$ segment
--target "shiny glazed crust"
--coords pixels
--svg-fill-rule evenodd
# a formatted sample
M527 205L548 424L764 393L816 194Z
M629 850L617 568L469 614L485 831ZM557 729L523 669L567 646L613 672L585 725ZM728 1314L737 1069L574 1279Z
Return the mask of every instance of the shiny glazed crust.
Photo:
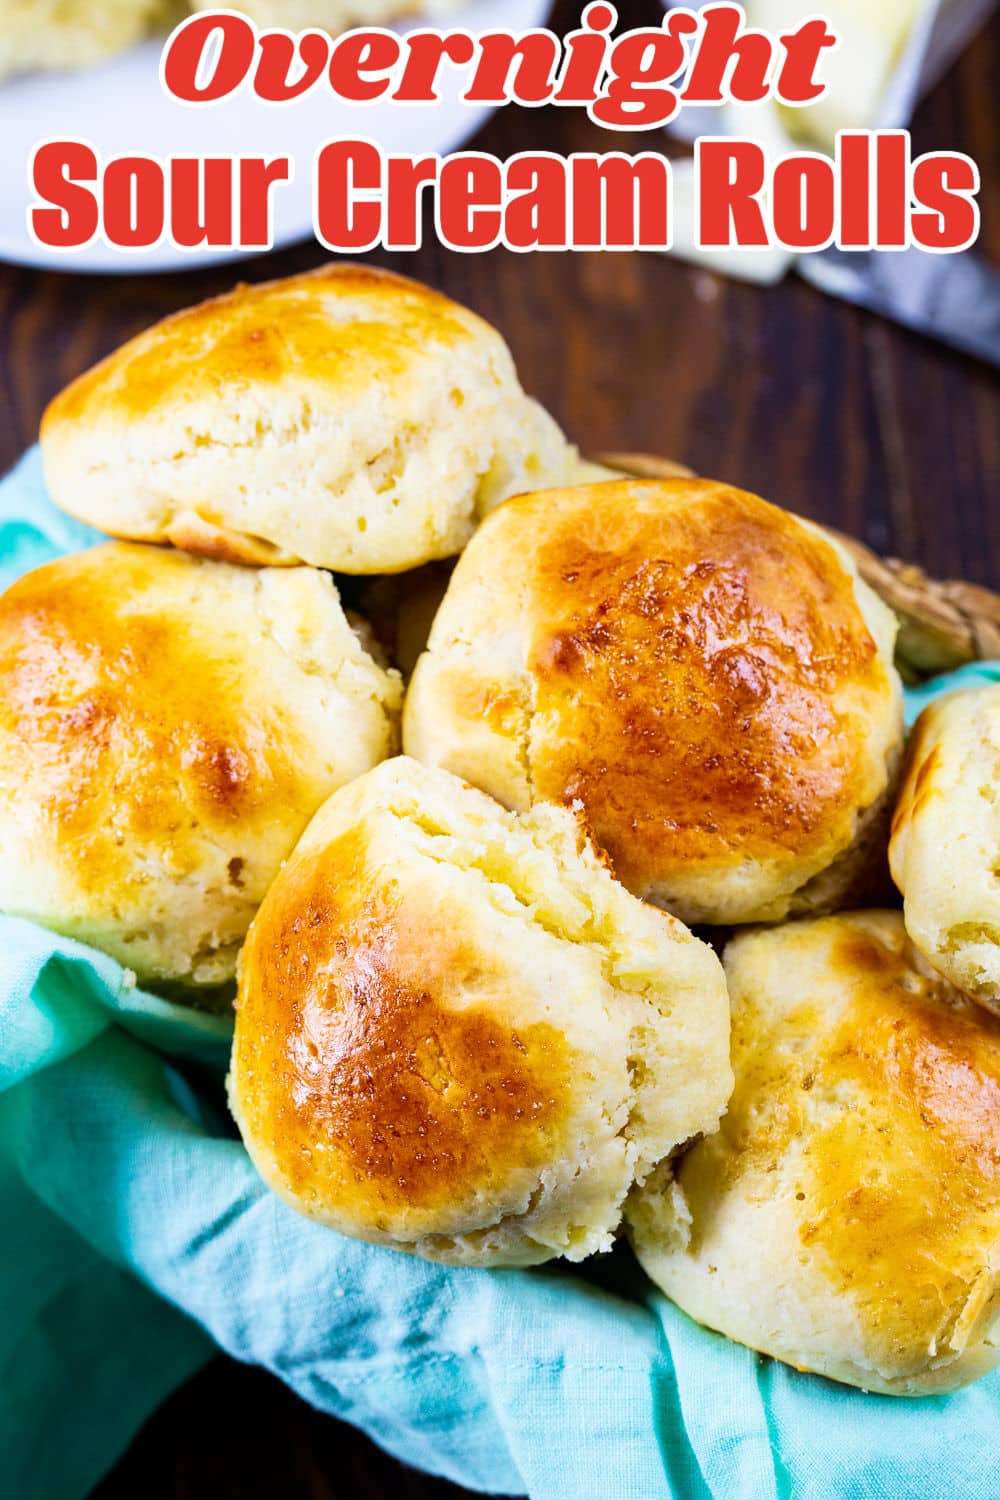
M300 562L351 573L392 573L459 552L481 513L516 491L570 481L579 457L546 414L523 394L502 336L475 315L425 286L373 268L339 264L286 280L246 287L168 318L128 343L55 397L43 420L41 436L47 484L59 507L113 535L174 545L225 560L288 566Z
M26 574L0 598L0 909L36 920L106 951L146 980L213 986L233 977L237 952L256 907L311 816L331 792L393 752L400 695L398 678L377 666L347 622L330 577L310 569L249 571L136 544L109 543Z
M631 1232L640 1261L662 1289L696 1320L790 1364L869 1390L906 1395L950 1391L987 1372L1000 1358L992 1333L1000 1306L1000 1027L936 975L909 945L899 913L867 912L748 932L728 945L725 964L733 1010L735 1090L719 1133L695 1146L674 1168L659 1172L629 1205Z
M459 561L412 682L404 711L404 749L420 760L449 768L516 809L544 800L578 807L627 887L690 921L724 923L779 919L811 898L807 886L847 854L887 791L902 737L901 691L892 662L894 622L839 549L814 528L744 492L701 479L610 484L517 497L488 518Z
M230 1093L244 1139L265 1181L301 1211L353 1236L456 1263L526 1266L561 1254L575 1260L610 1246L628 1188L690 1134L715 1127L730 1090L728 1003L716 955L672 918L638 902L613 880L567 812L546 807L520 820L448 775L402 759L384 765L329 799L275 882L251 929L241 961Z

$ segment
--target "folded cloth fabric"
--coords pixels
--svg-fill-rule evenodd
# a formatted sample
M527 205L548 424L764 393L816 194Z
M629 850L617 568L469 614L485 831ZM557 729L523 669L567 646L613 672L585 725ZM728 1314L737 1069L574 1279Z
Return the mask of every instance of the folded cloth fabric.
M21 921L0 918L0 1474L17 1500L75 1500L96 1481L148 1413L216 1347L273 1371L314 1406L356 1424L402 1460L482 1491L556 1500L912 1500L934 1494L977 1500L1000 1493L1000 1375L951 1397L908 1402L869 1396L787 1369L694 1325L645 1282L626 1248L574 1272L558 1266L524 1272L449 1269L345 1239L296 1215L263 1188L226 1119L222 1089L229 1025L139 993L112 960ZM0 485L0 580L97 538L51 510L33 454Z

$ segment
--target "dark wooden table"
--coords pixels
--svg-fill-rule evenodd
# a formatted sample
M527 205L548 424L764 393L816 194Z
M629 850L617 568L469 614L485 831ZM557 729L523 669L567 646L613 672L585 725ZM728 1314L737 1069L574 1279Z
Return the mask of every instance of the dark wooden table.
M996 372L819 294L794 278L769 291L736 284L652 255L455 255L430 243L417 255L373 258L434 284L499 324L513 347L524 380L587 449L646 449L674 457L864 538L876 549L920 562L932 572L1000 586L1000 394ZM309 1411L269 1377L218 1360L160 1410L96 1494L103 1500L305 1496L323 1500L399 1495L440 1500L463 1492L404 1470L352 1431ZM84 278L0 267L0 470L34 440L45 403L65 382L127 337L166 313L230 286L232 267L149 279ZM1000 14L923 107L915 124L916 150L955 148L972 153L983 170L984 250L1000 262L1000 133L995 122L1000 36ZM482 131L474 145L500 155L540 146L559 151L621 148L575 112L507 110ZM318 262L319 249L305 246L240 267L245 279L284 275ZM621 9L636 20L658 20L657 0L627 0ZM581 7L568 1L557 8L560 24L574 19Z

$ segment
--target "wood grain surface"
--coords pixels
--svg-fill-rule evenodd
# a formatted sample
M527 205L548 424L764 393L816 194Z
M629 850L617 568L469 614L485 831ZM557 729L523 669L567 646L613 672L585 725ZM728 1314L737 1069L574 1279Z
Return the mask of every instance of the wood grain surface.
M372 259L429 281L495 321L509 338L524 380L586 449L646 450L671 456L858 536L877 550L918 562L935 574L1000 585L1000 389L996 372L818 293L793 277L769 291L729 282L651 254L454 255L438 249L427 226L427 247L415 255ZM310 1412L268 1376L219 1360L161 1409L96 1493L100 1500L307 1496L317 1500L394 1496L441 1500L463 1492L403 1469L349 1429ZM0 267L0 470L34 440L45 403L64 383L126 338L168 312L229 287L237 274L232 267L154 278L93 278ZM996 81L1000 76L1000 14L923 106L915 123L915 150L955 148L972 153L983 168L984 251L1000 262L1000 133L996 121ZM509 111L493 119L473 144L498 155L539 147L555 151L621 149L621 138L606 136L577 111ZM248 280L283 275L319 262L317 246L243 263L238 274ZM657 0L627 0L619 7L633 24L659 20ZM581 7L567 0L556 7L558 24L574 21ZM639 136L635 149L659 142Z

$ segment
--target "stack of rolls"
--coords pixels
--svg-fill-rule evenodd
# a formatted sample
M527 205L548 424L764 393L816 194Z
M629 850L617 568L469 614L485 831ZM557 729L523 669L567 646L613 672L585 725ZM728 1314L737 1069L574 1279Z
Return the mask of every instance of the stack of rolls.
M385 273L343 266L225 297L167 320L82 377L51 405L41 432L47 480L58 505L119 539L27 575L0 600L0 906L109 951L148 985L199 1003L235 1004L230 1106L262 1179L296 1209L342 1233L456 1265L523 1266L606 1251L624 1233L657 1286L698 1321L800 1368L884 1393L945 1392L992 1367L1000 1291L1000 1008L1000 929L992 820L1000 760L1000 687L931 709L905 752L895 619L834 537L751 494L697 477L632 480L589 466L523 390L500 334L440 295ZM906 910L889 910L889 858Z
M0 906L109 951L148 985L180 987L203 1000L234 980L238 954L260 901L325 799L397 751L403 684L365 622L345 609L332 571L368 573L410 569L460 550L481 512L539 476L570 478L580 461L553 421L523 393L501 335L465 309L405 279L349 265L235 292L165 320L76 381L52 402L42 426L42 450L49 492L63 509L121 540L54 562L17 582L0 603Z

